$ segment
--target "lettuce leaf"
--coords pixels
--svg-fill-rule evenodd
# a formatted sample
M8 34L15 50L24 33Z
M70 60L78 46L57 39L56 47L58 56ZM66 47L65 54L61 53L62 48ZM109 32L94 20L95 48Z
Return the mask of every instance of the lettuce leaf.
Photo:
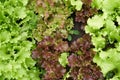
M64 53L66 52L62 53L60 57L59 58L59 62L64 68L67 64L68 66L68 60L67 59L68 53Z

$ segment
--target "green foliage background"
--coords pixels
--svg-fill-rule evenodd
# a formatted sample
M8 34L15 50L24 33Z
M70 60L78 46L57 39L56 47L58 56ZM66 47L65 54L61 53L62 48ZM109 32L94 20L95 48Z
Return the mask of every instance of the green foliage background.
M27 8L28 0L3 0L1 1L0 2L0 80L40 80L39 77L39 71L35 66L35 62L31 57L31 51L35 46L35 42L33 38L32 37L32 29L34 29L36 25L36 20L37 20L33 10L28 7Z

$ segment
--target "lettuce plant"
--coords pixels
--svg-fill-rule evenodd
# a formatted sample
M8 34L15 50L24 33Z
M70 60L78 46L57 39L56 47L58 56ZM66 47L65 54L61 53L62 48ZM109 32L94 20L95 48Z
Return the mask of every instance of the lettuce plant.
M92 37L92 42L95 48L93 49L98 53L95 56L93 61L99 66L100 66L101 69L103 73L107 80L119 80L120 78L120 72L119 67L120 59L118 57L120 54L119 50L120 44L119 46L120 40L120 23L119 25L120 21L119 19L120 13L120 4L119 0L93 0L92 5L92 7L94 7L98 9L98 13L91 18L88 19L86 29L85 27L86 33L89 33Z
M100 71L99 66L98 68L95 64L94 65L92 60L93 58L94 53L90 47L91 47L90 36L88 35L84 35L82 38L78 39L70 44L67 43L69 42L62 40L64 39L59 36L62 34L57 34L56 37L53 38L48 36L49 37L45 37L42 41L38 42L36 49L33 50L32 55L33 59L35 59L37 61L38 67L42 67L45 71L45 73L42 79L47 80L52 80L56 79L57 80L61 79L68 80L70 79L75 80L79 80L83 79L87 80L92 79L94 80L101 79L103 80L103 77L101 72Z
M36 13L37 13L39 18L38 19L38 23L37 27L33 32L33 34L34 38L38 41L42 41L40 40L44 39L44 36L49 36L53 37L57 34L54 33L61 32L59 33L63 34L63 37L66 38L68 37L68 33L73 27L73 19L71 18L70 17L73 12L72 13L73 8L70 4L68 0L68 2L65 1L65 2L61 0L47 1L49 0L37 0L36 9Z
M36 18L33 11L32 11L27 7L28 1L29 0L3 0L1 1L0 2L0 10L1 8L0 15L0 80L34 80L39 80L39 71L35 66L35 62L31 57L31 51L35 46L35 42L33 38L32 37L32 30L36 24Z

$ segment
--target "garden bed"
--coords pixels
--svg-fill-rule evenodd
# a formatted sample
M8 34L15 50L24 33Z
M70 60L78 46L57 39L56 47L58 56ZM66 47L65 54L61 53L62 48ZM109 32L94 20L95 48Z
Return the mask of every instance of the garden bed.
M120 51L120 1L118 0L61 0L0 0L0 10L1 8L0 15L0 80L120 80L120 57L119 59Z

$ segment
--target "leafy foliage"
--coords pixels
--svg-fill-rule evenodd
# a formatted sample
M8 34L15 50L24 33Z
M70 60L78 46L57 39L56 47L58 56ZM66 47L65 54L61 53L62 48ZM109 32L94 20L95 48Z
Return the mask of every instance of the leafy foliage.
M71 5L75 6L76 11L77 10L81 10L82 6L82 1L80 0L70 0L71 4Z
M32 55L33 59L35 59L38 63L39 68L41 65L43 69L44 68L46 72L43 78L45 80L61 79L63 78L65 79L66 77L63 77L66 75L69 80L70 76L73 80L84 79L92 79L94 80L99 79L103 79L102 73L98 70L101 70L94 64L93 64L92 60L94 53L90 48L91 46L90 37L88 35L84 35L83 38L77 39L77 41L75 41L70 45L68 45L68 42L62 40L62 38L57 38L58 34L57 33L56 37L52 38L50 37L46 37L41 41L38 43L37 48L33 51ZM81 52L82 54L79 53ZM89 70L89 74L88 72Z
M66 52L62 53L60 57L59 56L59 61L62 66L64 67L68 64L68 60L67 59L68 53L64 53Z
M83 0L79 1L69 0L53 0L37 0L36 10L36 14L39 16L38 20L38 25L36 29L34 30L33 34L35 38L37 41L37 45L36 49L33 50L32 54L32 58L37 61L37 64L40 69L43 68L45 71L45 73L43 77L41 78L44 80L62 80L60 79L69 80L96 80L101 79L99 80L104 80L102 73L100 71L99 67L97 67L97 65L93 63L93 57L95 53L91 48L92 46L91 39L89 35L87 34L83 34L85 35L80 34L80 31L84 32L84 27L86 24L88 18L92 16L96 11L95 9L91 9L91 0ZM71 11L75 11L74 8L78 8L77 7L81 9L80 11L76 12L75 21L74 18L72 22L72 20L71 17L70 17L73 12ZM82 24L80 25L78 25L80 29L82 26L82 29L74 30L73 25L73 21L74 21L74 23L78 22ZM78 38L74 40L72 40L72 35L81 35L81 38ZM79 2L83 5L78 5L79 3Z
M77 30L71 30L67 33L69 33L68 38L67 37L68 41L72 41L72 35L76 35L76 36L80 34L81 33Z
M68 58L68 60L69 64L67 64L71 67L71 71L70 73L73 78L73 80L78 80L83 79L87 80L91 79L92 80L96 80L100 79L102 80L104 79L101 72L100 71L99 67L98 67L94 64L92 60L95 53L96 52L93 52L91 48L92 44L91 46L90 36L88 35L83 35L83 37L79 39L78 39L72 43L71 47L71 51L72 53ZM81 52L81 54L77 54L80 53ZM75 52L76 54L74 54Z
M119 0L113 0L115 1L109 0L94 0L92 4L92 7L96 7L98 10L98 14L94 15L91 19L90 17L87 23L88 24L85 29L87 34L88 32L92 37L92 42L95 47L94 49L97 53L94 58L94 62L96 62L99 67L100 65L100 69L101 68L104 75L107 79L114 80L119 80L120 74L119 76L120 72L119 70L118 66L119 68L119 63L120 61L118 57L120 53L119 50L120 44L119 46L120 40L120 26L119 22L120 23L119 19L120 13L120 4ZM111 75L112 73L112 76L110 76ZM109 77L108 76L109 74Z
M35 42L31 34L32 30L36 24L36 18L33 11L29 10L27 7L28 0L4 0L0 1L0 10L1 8L0 15L0 80L31 80L36 79L34 80L39 80L39 71L35 66L35 62L31 57L30 55L31 51L34 47Z
M55 36L56 31L57 32L61 32L63 34L64 38L67 38L68 37L68 33L70 29L71 30L73 26L73 21L71 17L70 19L70 14L71 16L73 8L70 4L69 1L65 2L67 1L63 2L62 0L53 0L55 1L49 0L37 0L36 7L36 13L37 13L39 18L38 21L37 29L35 29L33 33L34 37L37 41L41 41L44 37L45 36L53 36L51 37Z
M59 64L59 60L61 63L61 59L59 59L60 55L61 57L64 56L63 54L60 53L64 52L68 50L68 46L67 42L63 42L60 38L54 39L56 38L46 37L42 40L42 41L38 43L37 48L33 51L32 55L33 59L37 59L39 66L40 66L46 70L46 74L45 74L43 79L46 80L60 79L64 74L66 71L67 70L63 67L64 65L63 63L63 66ZM66 55L65 53L65 57Z
M84 28L86 24L89 17L93 16L93 14L97 13L97 12L95 8L91 8L91 5L92 1L90 0L82 0L83 4L82 9L80 11L76 11L75 16L75 21L81 23L80 25L82 26L80 28L83 32L84 30Z

